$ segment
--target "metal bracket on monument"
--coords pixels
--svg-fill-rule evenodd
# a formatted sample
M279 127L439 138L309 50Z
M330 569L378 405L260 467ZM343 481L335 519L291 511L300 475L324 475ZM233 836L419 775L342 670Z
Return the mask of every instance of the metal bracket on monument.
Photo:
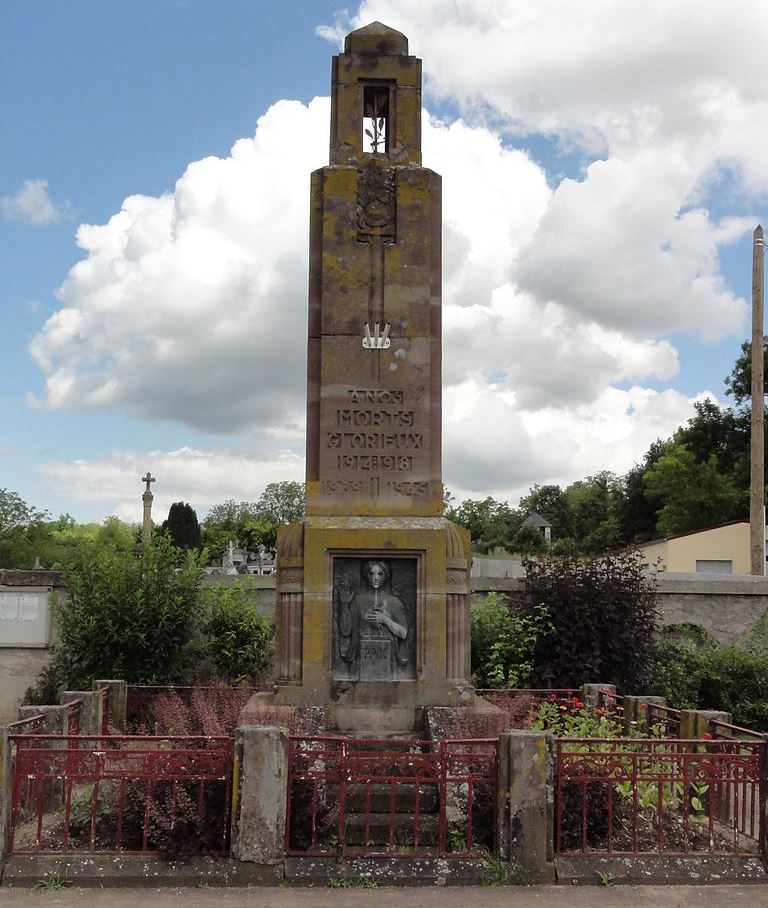
M391 346L391 341L388 335L391 327L390 323L386 323L382 332L380 334L380 327L379 323L374 323L374 330L372 335L368 322L365 325L365 335L362 339L362 344L363 348L373 350L387 349Z

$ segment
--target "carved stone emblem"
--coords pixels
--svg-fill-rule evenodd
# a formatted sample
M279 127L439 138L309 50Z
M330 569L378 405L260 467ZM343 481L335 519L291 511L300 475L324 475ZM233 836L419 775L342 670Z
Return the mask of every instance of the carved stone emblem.
M374 160L370 160L358 173L357 215L358 241L370 242L372 237L379 237L390 243L395 242L396 217L396 180L394 168L388 168L380 165Z

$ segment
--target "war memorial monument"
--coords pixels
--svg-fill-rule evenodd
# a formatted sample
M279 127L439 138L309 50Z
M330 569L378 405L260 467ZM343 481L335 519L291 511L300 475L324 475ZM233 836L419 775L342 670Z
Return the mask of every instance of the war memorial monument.
M369 730L410 732L419 729L422 707L458 705L469 697L469 533L443 518L441 455L441 178L421 164L421 60L408 54L407 37L377 21L346 36L343 54L333 57L329 165L311 174L305 518L284 528L278 538L276 676L275 705L324 707L326 728L341 731Z

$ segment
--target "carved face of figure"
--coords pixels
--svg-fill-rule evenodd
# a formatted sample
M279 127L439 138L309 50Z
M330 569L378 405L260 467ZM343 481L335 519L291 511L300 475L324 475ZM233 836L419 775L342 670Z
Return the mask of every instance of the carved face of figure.
M365 572L366 578L373 589L377 590L381 588L386 578L387 574L386 567L382 562L376 561L372 561L367 564Z

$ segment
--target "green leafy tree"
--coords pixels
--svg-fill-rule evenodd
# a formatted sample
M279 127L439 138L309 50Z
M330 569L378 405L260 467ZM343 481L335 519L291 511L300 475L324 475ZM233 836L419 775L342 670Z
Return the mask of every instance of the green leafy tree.
M140 557L98 545L80 546L73 551L64 574L68 597L54 606L59 642L54 649L53 657L61 682L74 689L84 689L97 677L120 677L134 683L163 683L181 681L195 663L191 653L199 621L200 562L194 553L181 553L164 535L156 535Z
M514 535L522 524L522 517L505 502L499 502L489 496L482 500L466 499L455 509L453 519L469 530L473 544L485 550L498 546L508 547Z
M174 545L179 548L185 550L192 548L201 548L201 532L196 512L189 503L181 501L171 504L167 518L161 526L161 531L166 531Z
M256 506L256 516L277 526L288 524L303 517L305 509L305 489L303 483L291 481L284 481L267 484Z
M663 504L662 500L648 490L644 478L646 473L664 453L665 443L658 439L651 446L645 455L642 463L634 466L624 478L621 498L619 504L620 537L624 544L644 542L654 539L657 535L656 527L657 515Z
M669 446L664 453L645 475L646 486L650 493L659 497L664 503L658 514L657 529L661 535L666 536L682 533L735 518L743 507L743 492L737 488L731 477L721 471L714 453L705 462L698 462L693 454L685 445L677 443Z
M251 523L259 520L256 503L244 501L237 502L232 498L220 504L215 506L210 509L202 524L201 531L202 542L214 559L220 558L231 540L237 544L244 540L247 526Z
M585 479L574 483L567 487L565 494L570 509L573 537L580 549L586 553L598 554L616 547L620 542L620 506L622 498L621 480L609 471L603 471Z
M48 522L50 515L45 511L41 511L30 505L17 493L6 489L0 489L0 568L32 568L39 556L43 562L46 548L49 546L51 530Z
M552 484L542 485L536 484L529 491L527 495L522 497L520 501L520 510L523 515L527 516L534 512L545 518L552 526L552 540L565 538L572 535L572 518L568 498L562 489L557 485Z
M733 398L737 406L751 403L751 367L752 359L751 340L742 342L740 354L734 364L732 371L724 380L726 393ZM768 338L764 337L763 341L764 347L764 394L768 393Z

